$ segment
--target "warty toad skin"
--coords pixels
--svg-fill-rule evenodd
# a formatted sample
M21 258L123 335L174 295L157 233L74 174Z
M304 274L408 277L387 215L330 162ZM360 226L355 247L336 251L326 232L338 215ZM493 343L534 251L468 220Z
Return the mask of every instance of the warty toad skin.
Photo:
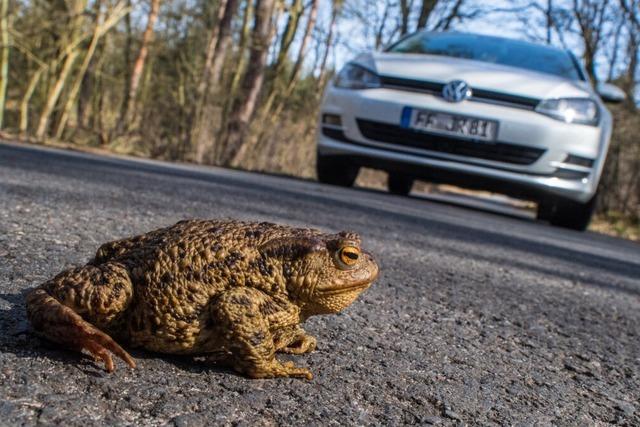
M359 235L349 232L327 234L312 229L296 228L268 223L208 220L185 220L172 226L134 237L103 244L87 265L65 271L31 291L27 297L27 312L34 329L50 340L79 351L84 350L103 361L108 372L114 369L111 352L135 368L135 360L115 341L157 352L173 354L202 355L229 365L239 372L253 378L290 377L313 378L310 370L276 360L275 352L302 354L316 349L316 339L305 332L300 325L311 315L336 313L349 306L378 276L378 267L371 255L362 250Z

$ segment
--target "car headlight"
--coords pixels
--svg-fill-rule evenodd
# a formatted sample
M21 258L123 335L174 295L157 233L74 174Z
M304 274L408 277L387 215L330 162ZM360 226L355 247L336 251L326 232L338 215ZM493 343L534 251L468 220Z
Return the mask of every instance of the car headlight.
M593 125L597 125L599 118L599 107L593 100L586 98L559 98L557 99L549 99L541 101L535 109L537 112L568 123L575 123Z
M362 66L352 63L347 63L334 79L334 85L339 88L356 89L360 89L377 88L381 86L380 78L373 72Z

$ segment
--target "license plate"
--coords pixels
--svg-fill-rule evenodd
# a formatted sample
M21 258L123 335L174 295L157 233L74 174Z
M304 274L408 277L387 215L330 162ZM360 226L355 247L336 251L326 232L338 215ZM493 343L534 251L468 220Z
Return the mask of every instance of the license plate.
M465 116L420 109L405 107L402 113L402 127L443 135L458 136L485 141L494 141L496 137L498 126L498 122L494 121Z

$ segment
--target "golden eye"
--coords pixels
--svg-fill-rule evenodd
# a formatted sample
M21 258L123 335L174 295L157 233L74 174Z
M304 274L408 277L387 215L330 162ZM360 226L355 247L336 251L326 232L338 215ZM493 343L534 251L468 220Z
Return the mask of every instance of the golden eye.
M358 260L360 253L360 249L354 246L347 246L340 249L339 254L339 260L347 266L351 266L355 265Z

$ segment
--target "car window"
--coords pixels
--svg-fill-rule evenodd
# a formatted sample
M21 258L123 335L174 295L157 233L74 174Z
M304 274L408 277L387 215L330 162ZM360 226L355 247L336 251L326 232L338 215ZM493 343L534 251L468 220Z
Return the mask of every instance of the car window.
M581 75L576 68L570 55L562 50L541 45L495 37L469 34L447 33L416 33L392 45L387 51L392 52L438 55L475 60L521 68L559 76L573 80L582 80Z

